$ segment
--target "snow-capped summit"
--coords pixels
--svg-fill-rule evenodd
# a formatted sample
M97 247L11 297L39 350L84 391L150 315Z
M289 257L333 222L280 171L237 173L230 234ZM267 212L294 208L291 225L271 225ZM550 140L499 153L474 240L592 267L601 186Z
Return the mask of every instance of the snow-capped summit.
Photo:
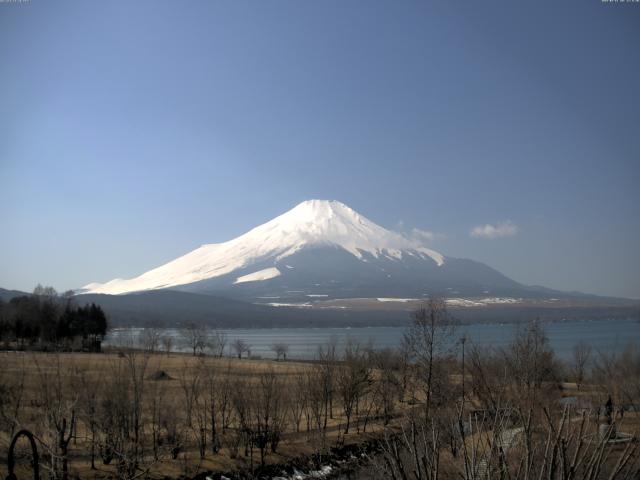
M287 260L304 251L328 249L346 252L354 259L364 263L380 259L384 261L401 261L409 259L428 263L437 268L445 264L445 257L417 241L386 229L369 220L341 202L322 200L308 200L268 222L232 240L222 243L204 245L181 257L132 279L116 279L103 284L91 283L81 289L80 293L95 293L118 294L148 290L172 288L218 279L229 285L241 285L253 282L265 282L281 276L283 271L290 272L295 268L286 264Z
M365 252L377 257L383 255L401 258L403 250L413 250L430 257L440 265L445 261L443 256L419 243L408 239L397 233L387 230L372 222L341 202L324 200L309 200L303 202L284 214L252 230L235 240L248 239L255 240L263 244L269 249L276 250L286 246L285 250L278 257L283 258L304 246L319 245L339 246L360 259Z

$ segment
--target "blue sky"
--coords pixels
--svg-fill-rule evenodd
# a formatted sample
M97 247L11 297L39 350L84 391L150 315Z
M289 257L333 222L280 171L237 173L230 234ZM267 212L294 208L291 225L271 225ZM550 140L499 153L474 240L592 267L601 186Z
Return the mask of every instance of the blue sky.
M205 243L227 240L309 198L338 199L385 227L410 231L415 228L437 233L431 245L445 254L484 261L518 281L563 289L640 298L640 4L613 4L596 1L477 2L425 1L117 1L101 2L34 0L0 5L0 287L31 290L38 281L62 289L141 273Z

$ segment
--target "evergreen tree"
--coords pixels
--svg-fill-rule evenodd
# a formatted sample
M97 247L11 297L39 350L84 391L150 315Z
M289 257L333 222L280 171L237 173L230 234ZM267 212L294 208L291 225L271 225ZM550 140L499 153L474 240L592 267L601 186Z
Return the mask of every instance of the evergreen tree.
M75 305L70 291L60 296L53 288L39 285L34 289L33 295L16 297L5 303L0 301L0 339L4 338L17 340L19 344L23 345L27 342L31 344L39 342L44 345L57 344L62 341L80 337L87 340L90 336L95 346L106 334L108 326L106 316L102 308L94 303L79 307Z

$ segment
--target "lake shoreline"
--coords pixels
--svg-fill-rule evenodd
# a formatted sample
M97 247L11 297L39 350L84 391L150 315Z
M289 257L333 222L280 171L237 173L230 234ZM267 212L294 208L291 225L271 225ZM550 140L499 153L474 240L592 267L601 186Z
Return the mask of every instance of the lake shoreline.
M255 358L265 359L276 358L273 349L275 344L283 344L287 346L287 359L308 360L313 359L319 347L334 343L339 350L348 342L356 341L364 345L371 345L374 349L395 348L401 344L408 323L402 326L388 327L373 326L363 327L318 327L224 328L214 330L227 340L227 350L224 355L230 355L232 342L240 339L250 345L250 354ZM634 318L618 319L603 318L578 320L541 321L549 338L551 346L562 359L570 356L575 345L580 342L590 344L596 351L611 352L624 348L630 339L640 338L640 323ZM524 323L512 323L495 322L493 323L462 323L457 326L455 335L450 341L452 349L463 335L469 340L469 345L500 347L506 345ZM136 346L145 329L140 327L124 328L111 329L103 344L104 347ZM180 328L155 329L158 335L171 336L174 351L188 351L183 344L185 330Z

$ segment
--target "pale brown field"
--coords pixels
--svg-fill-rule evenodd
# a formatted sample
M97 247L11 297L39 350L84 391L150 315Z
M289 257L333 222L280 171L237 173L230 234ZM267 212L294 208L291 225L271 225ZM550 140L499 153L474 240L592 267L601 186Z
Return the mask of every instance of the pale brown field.
M0 352L0 380L14 397L19 394L19 407L15 408L16 399L2 404L4 423L0 432L0 478L7 476L7 453L10 441L10 422L15 419L15 431L26 428L39 439L40 461L45 465L47 452L55 442L51 427L55 417L65 417L69 423L72 414L76 416L76 425L68 449L70 478L102 478L116 476L115 464L105 465L96 449L95 469L91 469L88 407L86 397L93 392L97 398L97 407L114 393L112 389L117 376L135 376L142 380L137 388L141 391L141 442L143 446L144 472L151 477L165 477L192 476L204 470L229 472L252 469L261 462L256 448L246 456L244 451L234 452L233 444L239 424L234 406L229 404L227 427L223 433L218 417L220 450L214 454L208 445L203 459L199 453L197 442L198 428L195 420L187 420L189 396L196 380L201 383L197 395L205 395L204 376L210 374L220 386L215 395L223 395L222 389L228 388L229 402L239 384L249 392L259 391L262 377L273 374L282 390L283 430L277 452L268 452L265 464L284 463L295 457L311 455L318 450L318 434L308 413L302 415L298 433L291 410L297 380L311 373L315 366L311 363L285 361L200 357L183 354L145 354L141 352L122 354ZM324 446L357 442L382 429L384 423L379 419L380 408L372 396L361 400L361 410L353 415L349 435L344 435L345 416L337 398L333 400L326 428ZM156 460L151 448L153 423L164 417L173 418L180 432L182 447L177 457L173 459L168 445L161 446ZM154 401L163 410L160 414L152 412ZM161 371L168 379L155 379ZM194 411L200 408L196 405L191 407ZM18 385L23 378L23 389Z

